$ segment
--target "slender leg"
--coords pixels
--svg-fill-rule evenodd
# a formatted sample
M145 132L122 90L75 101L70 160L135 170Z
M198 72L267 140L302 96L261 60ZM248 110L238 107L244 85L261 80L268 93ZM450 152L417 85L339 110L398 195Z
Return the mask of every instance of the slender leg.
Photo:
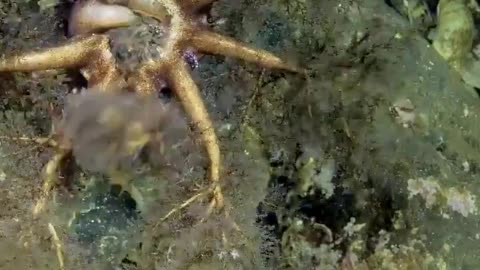
M210 163L209 177L215 186L213 191L214 193L214 201L212 202L217 209L223 207L223 196L219 185L221 164L220 159L220 151L217 138L213 124L205 107L201 96L200 96L198 87L192 79L186 64L180 56L175 60L153 63L150 65L145 65L138 70L132 79L130 83L136 86L136 91L143 95L150 95L155 88L155 78L157 74L162 74L183 106L186 113L191 119L195 128L198 132L205 146Z
M220 159L218 142L212 122L204 105L202 98L199 93L199 89L191 77L191 76L186 65L183 61L176 61L168 68L168 81L174 90L177 97L184 106L186 111L191 117L194 124L198 129L206 145L207 151L212 163L211 166L211 178L217 181L219 178Z
M57 233L55 228L53 224L52 223L48 223L48 228L50 232L52 239L53 244L55 245L57 258L59 265L60 270L65 270L65 263L64 256L63 245L61 240Z
M44 182L42 188L42 193L40 197L37 201L34 207L33 212L34 217L38 217L44 211L48 199L54 186L58 181L57 171L58 171L65 158L68 156L70 150L65 149L64 151L63 149L54 155L54 157L45 165L43 174Z
M192 29L188 39L187 38L189 44L201 52L221 55L233 57L256 63L266 68L272 68L283 69L295 72L303 72L297 66L287 63L284 60L265 50L254 48L233 39L214 32L196 29Z
M15 71L27 72L51 69L74 68L80 68L86 64L91 50L87 45L92 45L98 39L78 39L58 47L42 49L41 50L29 52L1 58L0 63L0 71L16 72Z
M220 159L220 151L217 138L213 124L205 107L197 86L191 77L191 76L186 65L183 61L179 60L172 63L172 64L168 69L168 81L174 90L176 95L182 104L187 113L191 118L193 123L200 133L200 135L205 145L208 156L210 160L210 180L216 185L214 189L214 206L219 208L223 207L223 196L219 185L220 169L221 164Z
M0 58L0 72L27 72L52 69L81 69L83 74L87 80L90 88L96 86L105 91L122 87L125 83L121 77L120 73L116 66L113 56L110 51L108 41L108 37L103 35L93 35L86 37L77 38L63 45L57 47L47 48L35 51Z

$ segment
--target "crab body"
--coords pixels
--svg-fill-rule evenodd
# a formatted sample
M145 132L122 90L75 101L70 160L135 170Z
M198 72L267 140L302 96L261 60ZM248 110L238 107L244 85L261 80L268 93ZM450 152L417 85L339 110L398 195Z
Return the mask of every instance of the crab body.
M110 49L124 78L128 78L133 75L138 66L148 61L161 61L168 52L164 52L168 47L168 41L172 31L170 23L170 19L163 6L156 4L156 1L116 1L117 3L122 2L127 2L131 7L116 5L111 5L96 1L79 1L75 3L71 13L69 24L69 31L70 35L75 36L96 33L100 32L109 37ZM184 61L193 69L198 68L198 52L193 48L179 48L179 52L183 57ZM143 14L148 15L144 10L158 10L157 14L161 14L161 20L153 16L141 17L138 15ZM203 28L207 28L207 22L199 17L193 24ZM162 78L159 73L156 90L168 85ZM118 26L112 29L112 25ZM133 11L129 8L135 8Z

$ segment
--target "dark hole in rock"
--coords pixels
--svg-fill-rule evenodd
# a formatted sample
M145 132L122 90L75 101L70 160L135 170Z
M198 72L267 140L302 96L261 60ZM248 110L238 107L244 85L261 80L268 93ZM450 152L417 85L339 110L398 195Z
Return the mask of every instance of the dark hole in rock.
M158 91L158 95L159 99L166 102L170 101L173 97L173 90L171 88L167 87L163 87Z
M355 209L355 198L353 193L344 191L340 188L337 188L334 194L330 198L326 199L321 194L308 197L302 203L299 210L308 217L314 218L316 222L326 225L329 228L334 232L338 232L342 230L344 226L348 224L350 218L358 215L358 213Z
M94 261L96 256L103 256L109 261L115 262L121 256L125 243L129 241L129 237L130 233L139 220L139 214L135 200L131 197L129 193L124 191L122 193L118 186L111 186L109 190L85 196L82 200L88 207L78 212L71 226L72 226L76 240L83 245L87 246L92 251L90 259Z

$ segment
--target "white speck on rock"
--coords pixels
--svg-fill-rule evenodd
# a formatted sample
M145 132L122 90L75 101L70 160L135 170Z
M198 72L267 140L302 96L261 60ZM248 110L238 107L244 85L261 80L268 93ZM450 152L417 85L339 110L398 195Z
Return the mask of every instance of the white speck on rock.
M461 192L454 188L449 188L446 194L447 204L451 210L459 213L466 217L470 214L474 214L478 211L475 202L475 196L466 191Z
M408 182L409 198L410 198L416 195L420 195L425 201L427 207L431 207L435 204L437 200L437 196L441 188L435 178L430 176L425 179L424 178L414 179L409 179Z

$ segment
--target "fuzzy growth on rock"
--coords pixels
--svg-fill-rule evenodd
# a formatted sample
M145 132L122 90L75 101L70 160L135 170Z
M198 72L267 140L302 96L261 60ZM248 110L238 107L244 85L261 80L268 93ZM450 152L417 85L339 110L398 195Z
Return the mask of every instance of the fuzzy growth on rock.
M156 161L165 164L171 164L180 151L165 151L166 147L180 148L188 139L186 122L182 113L174 103L167 104L157 99L142 99L133 94L122 94L116 95L99 93L98 91L89 91L88 93L69 96L65 109L65 118L62 126L65 138L72 144L75 157L78 163L85 169L95 172L106 172L113 168L128 167L134 164L140 158L141 154L145 154L149 157L155 157ZM151 151L144 151L148 144Z

